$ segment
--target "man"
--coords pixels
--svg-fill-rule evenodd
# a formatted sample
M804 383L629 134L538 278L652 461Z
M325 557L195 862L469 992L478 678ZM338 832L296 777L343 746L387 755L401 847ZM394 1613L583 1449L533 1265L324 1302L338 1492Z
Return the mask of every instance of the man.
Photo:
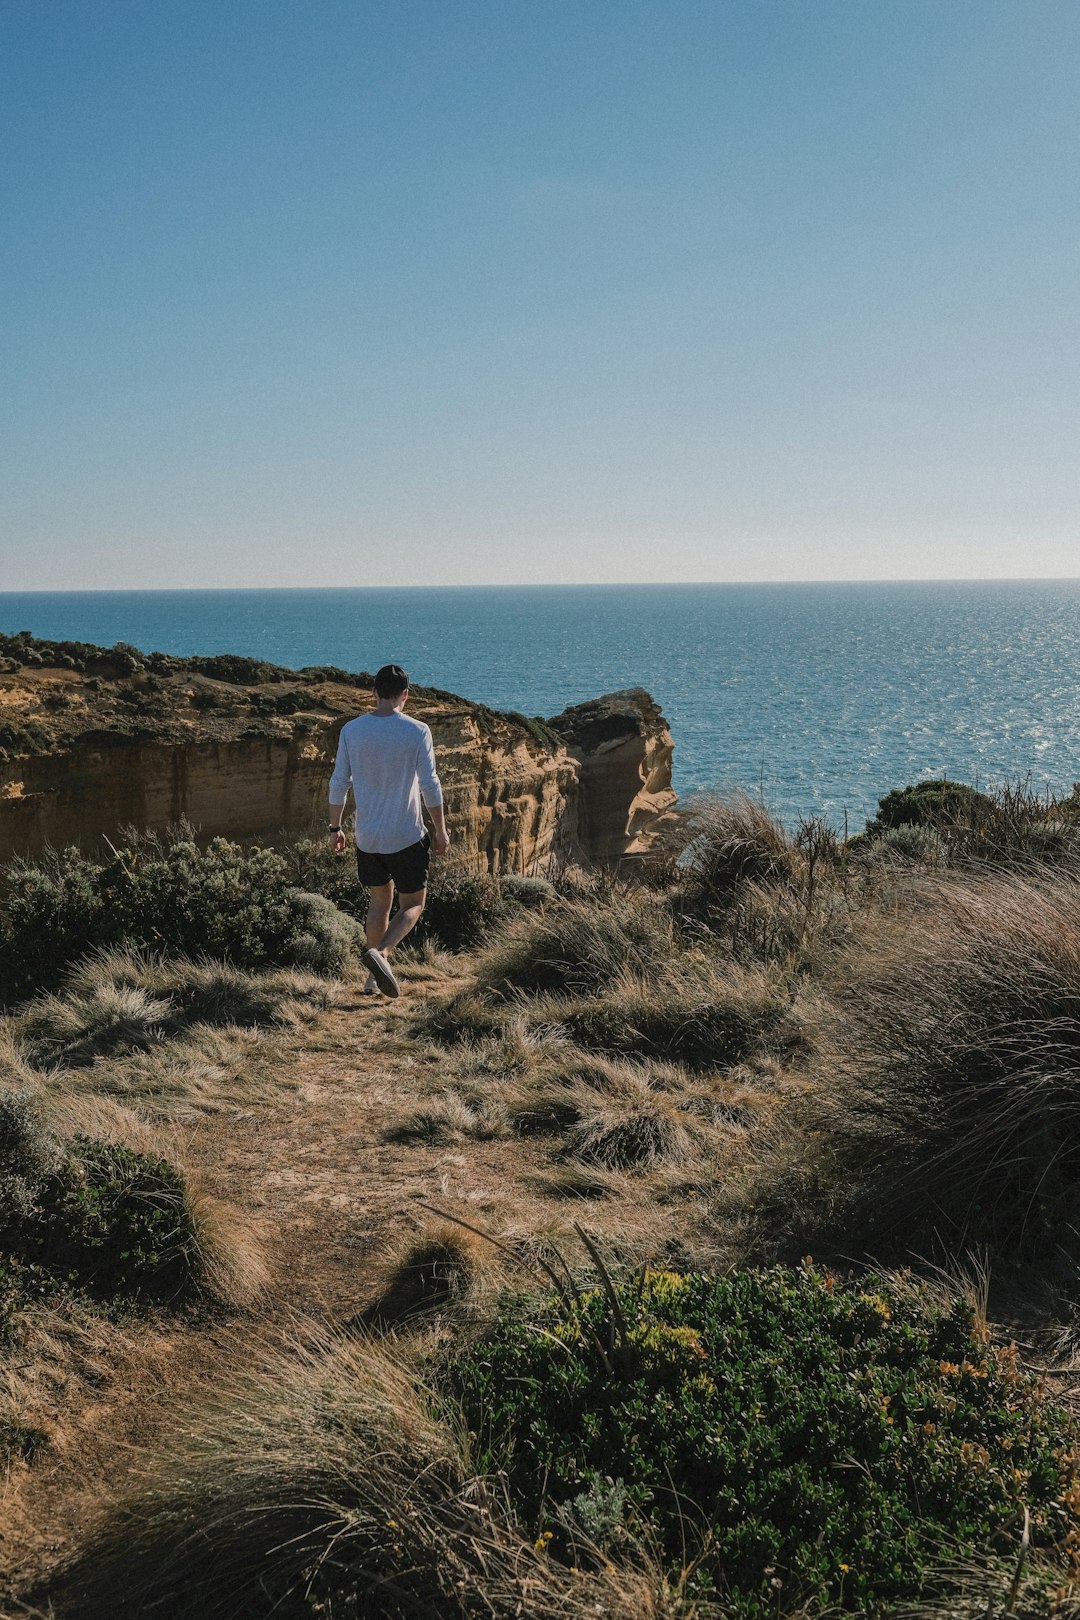
M343 854L346 843L341 821L350 782L356 807L355 835L358 877L371 893L365 928L367 945L360 957L370 976L366 991L397 998L400 986L386 958L417 923L424 908L431 846L424 827L421 798L429 811L435 832L434 853L442 856L450 846L429 726L404 715L409 696L408 676L399 665L381 667L374 679L376 708L345 724L340 734L336 763L329 787L331 843L335 854ZM392 923L389 919L396 886L400 906Z

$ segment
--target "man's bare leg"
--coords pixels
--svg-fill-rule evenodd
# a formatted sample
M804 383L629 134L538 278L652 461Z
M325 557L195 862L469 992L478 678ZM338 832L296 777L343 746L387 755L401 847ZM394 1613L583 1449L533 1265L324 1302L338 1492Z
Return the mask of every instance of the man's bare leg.
M426 900L426 888L410 893L400 893L399 898L399 910L386 929L378 946L384 955L389 953L416 925L423 911ZM369 931L369 943L371 939Z
M382 885L372 887L369 892L369 906L365 923L366 943L369 947L383 948L385 936L387 932L394 895L394 883L390 881Z
M414 928L424 910L427 889L399 894L399 910L391 922L389 916L394 894L393 882L371 888L366 923L367 955L362 957L369 969L369 982L384 994L396 997L398 993L397 981L386 959L395 946Z

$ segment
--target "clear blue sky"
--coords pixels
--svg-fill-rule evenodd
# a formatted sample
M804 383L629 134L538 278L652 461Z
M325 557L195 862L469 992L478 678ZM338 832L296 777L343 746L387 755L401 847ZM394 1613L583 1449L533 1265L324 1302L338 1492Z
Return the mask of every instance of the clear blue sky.
M0 4L0 589L147 586L1057 576L1080 574L1080 5L1072 0L12 0Z

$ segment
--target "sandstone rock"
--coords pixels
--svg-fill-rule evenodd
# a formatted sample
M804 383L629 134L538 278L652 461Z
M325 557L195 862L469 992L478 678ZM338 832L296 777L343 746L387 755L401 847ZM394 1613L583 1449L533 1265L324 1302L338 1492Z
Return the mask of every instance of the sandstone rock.
M327 784L342 723L372 704L371 678L334 669L286 670L254 660L229 657L184 660L124 647L114 649L0 636L0 651L13 665L0 671L0 858L76 843L92 848L124 826L161 830L185 817L202 837L273 838L283 833L325 833ZM548 723L494 711L443 691L414 687L409 712L431 725L458 859L482 871L528 873L555 857L607 863L648 851L674 798L670 783L672 740L657 706L644 691L622 692L576 708Z
M658 705L643 688L634 688L610 694L570 708L549 722L579 766L578 838L591 861L609 865L626 858L647 858L670 826L676 797L670 782L674 743Z

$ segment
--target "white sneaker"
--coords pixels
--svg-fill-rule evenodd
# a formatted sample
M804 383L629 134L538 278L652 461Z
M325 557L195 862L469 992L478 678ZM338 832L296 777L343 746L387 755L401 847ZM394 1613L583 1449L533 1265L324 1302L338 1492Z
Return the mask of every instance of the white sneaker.
M379 990L387 997L396 998L400 995L400 988L397 980L383 954L375 948L369 947L361 952L360 960L368 970Z

